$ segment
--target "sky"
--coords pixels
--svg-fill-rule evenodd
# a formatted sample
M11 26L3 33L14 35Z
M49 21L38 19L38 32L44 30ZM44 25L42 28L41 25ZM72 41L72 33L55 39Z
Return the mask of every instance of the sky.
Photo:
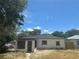
M42 32L46 31L46 32L61 31L66 31L72 29L76 29L74 28L79 29L79 0L28 0L28 5L26 9L25 7L25 11L24 9L23 13L25 17L24 20L25 18L24 26L23 24L22 29L32 30L34 28L38 28L42 30Z

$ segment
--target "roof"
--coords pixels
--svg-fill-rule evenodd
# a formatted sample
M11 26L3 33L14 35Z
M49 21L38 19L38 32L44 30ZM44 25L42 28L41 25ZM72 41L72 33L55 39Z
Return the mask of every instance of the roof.
M68 39L79 39L79 35L75 35L73 36L66 38Z
M34 39L65 39L61 37L57 37L52 35L37 35L33 36L23 37L20 38L31 39L31 38Z

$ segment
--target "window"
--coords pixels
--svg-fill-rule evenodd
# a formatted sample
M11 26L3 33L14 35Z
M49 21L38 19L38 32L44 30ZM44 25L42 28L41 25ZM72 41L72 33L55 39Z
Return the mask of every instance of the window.
M47 45L47 41L45 40L43 40L42 43L42 45Z
M60 41L56 41L56 46L60 46Z
M77 45L79 45L79 39L77 42Z

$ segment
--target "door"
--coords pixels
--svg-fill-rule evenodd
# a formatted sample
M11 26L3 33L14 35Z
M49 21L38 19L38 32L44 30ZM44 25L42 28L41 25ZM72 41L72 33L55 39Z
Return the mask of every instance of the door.
M27 50L28 52L32 52L32 41L28 41Z
M74 47L75 47L73 42L66 42L65 44L65 48L68 49L74 49Z

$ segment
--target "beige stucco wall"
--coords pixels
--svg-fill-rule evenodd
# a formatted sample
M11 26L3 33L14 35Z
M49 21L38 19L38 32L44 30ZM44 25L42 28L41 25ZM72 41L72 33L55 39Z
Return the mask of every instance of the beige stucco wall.
M33 40L32 43L32 51L34 51L35 47L35 40Z
M47 49L54 48L65 48L65 40L63 39L38 39L37 42L37 48L41 48L39 49L43 48ZM42 40L47 40L47 45L42 45ZM60 46L56 46L56 41L60 41Z
M27 52L27 45L28 41L26 39L25 44L25 49Z

